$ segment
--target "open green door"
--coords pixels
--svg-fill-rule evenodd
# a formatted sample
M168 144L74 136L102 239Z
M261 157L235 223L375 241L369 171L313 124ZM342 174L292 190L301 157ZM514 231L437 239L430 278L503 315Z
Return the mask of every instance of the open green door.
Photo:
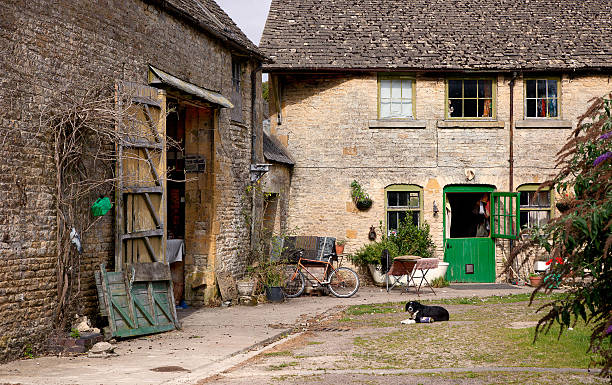
M443 200L444 210L444 260L449 263L446 278L452 282L495 282L496 275L495 266L495 253L494 238L514 239L518 236L519 226L519 193L495 192L495 188L491 186L457 185L445 187Z

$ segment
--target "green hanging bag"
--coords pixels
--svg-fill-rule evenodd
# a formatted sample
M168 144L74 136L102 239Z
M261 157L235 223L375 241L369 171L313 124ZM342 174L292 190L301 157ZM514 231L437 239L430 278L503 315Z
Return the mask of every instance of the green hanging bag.
M97 199L95 203L93 204L91 208L93 216L96 217L102 216L106 215L108 211L112 208L112 204L109 198L107 197L104 197Z

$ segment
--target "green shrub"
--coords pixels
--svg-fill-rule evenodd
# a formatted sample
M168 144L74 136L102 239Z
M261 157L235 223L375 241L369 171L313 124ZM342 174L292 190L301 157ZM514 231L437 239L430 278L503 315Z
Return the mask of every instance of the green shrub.
M429 224L425 221L419 227L413 223L410 217L406 217L401 223L396 233L389 236L388 238L397 245L399 253L398 255L416 255L425 258L432 258L434 255L434 249L435 245L431 237Z
M383 250L388 249L391 260L392 259L399 255L399 250L396 244L385 237L381 241L369 243L361 248L355 253L347 257L356 265L361 265L363 266L371 264L379 264Z
M443 277L440 277L436 278L430 282L431 287L438 288L447 287L451 284Z

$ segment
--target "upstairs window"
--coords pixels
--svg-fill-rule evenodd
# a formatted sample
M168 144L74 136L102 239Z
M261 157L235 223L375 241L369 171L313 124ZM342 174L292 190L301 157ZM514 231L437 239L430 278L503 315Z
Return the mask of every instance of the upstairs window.
M408 218L411 218L413 224L420 225L423 205L423 201L422 188L415 185L393 185L386 188L386 216L387 234L391 234L397 231L400 224Z
M231 119L238 122L243 122L242 111L242 86L241 82L242 74L242 63L238 60L234 58L232 61L232 103L234 107L231 112Z
M414 111L415 106L414 99L415 78L407 76L385 76L379 76L378 82L379 86L378 111L379 119L413 119L415 114Z
M552 210L551 191L549 190L541 190L536 194L538 186L537 184L530 184L521 186L517 189L520 193L520 225L521 229L528 228L541 227L548 223L551 217Z
M471 79L449 79L447 82L447 109L446 118L494 118L495 94L494 80L491 78Z
M558 79L527 79L525 82L525 116L528 118L557 118L558 116L559 83Z

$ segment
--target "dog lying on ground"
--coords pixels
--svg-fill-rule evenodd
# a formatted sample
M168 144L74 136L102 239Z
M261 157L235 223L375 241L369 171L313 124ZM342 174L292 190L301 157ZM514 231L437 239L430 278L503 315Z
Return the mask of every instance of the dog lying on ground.
M440 321L449 321L449 315L448 311L444 308L440 306L431 306L423 305L416 301L409 301L405 307L405 311L409 313L410 317L411 318L401 321L402 324L425 323L435 322Z

